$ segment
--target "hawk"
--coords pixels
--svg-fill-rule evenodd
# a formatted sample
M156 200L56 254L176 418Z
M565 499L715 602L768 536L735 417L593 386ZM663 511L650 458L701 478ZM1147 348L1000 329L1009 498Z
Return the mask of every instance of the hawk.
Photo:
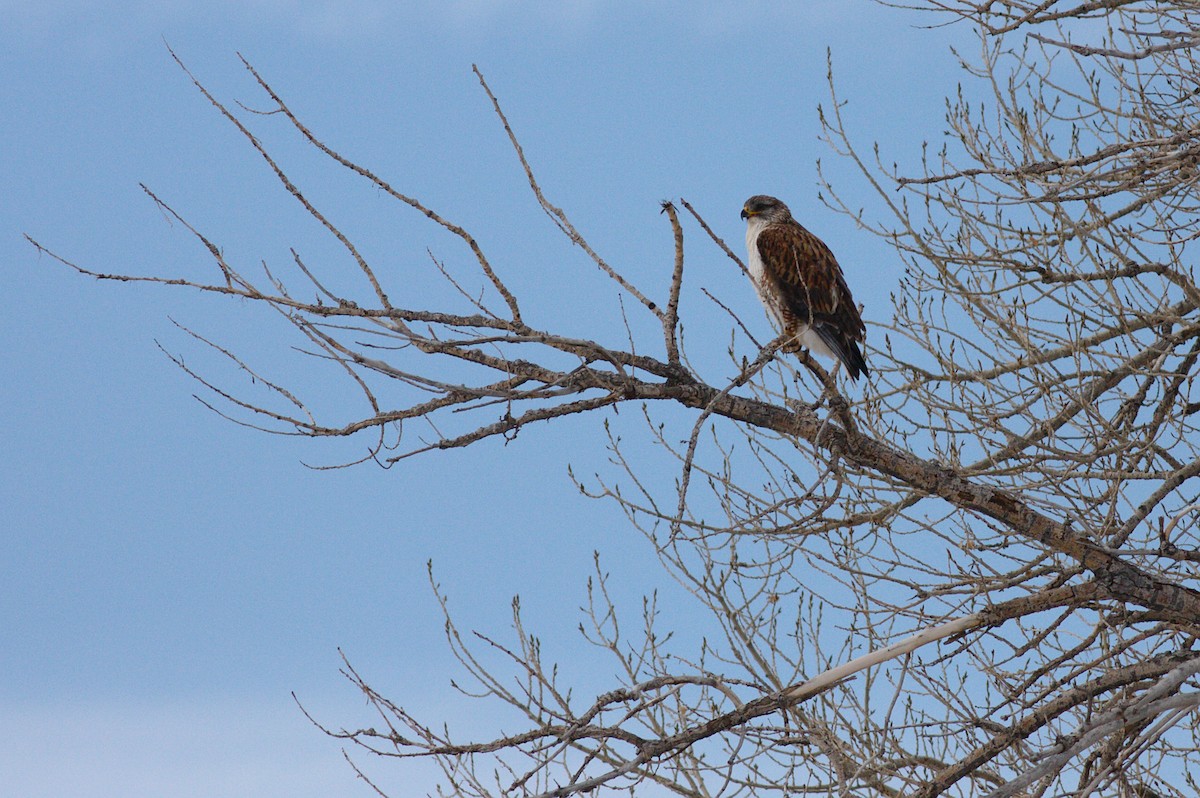
M836 259L827 245L793 219L788 207L778 198L758 194L746 200L740 216L747 221L746 239L749 271L761 301L790 339L782 349L793 352L804 346L811 352L844 363L852 379L870 373L858 345L864 340L865 327Z

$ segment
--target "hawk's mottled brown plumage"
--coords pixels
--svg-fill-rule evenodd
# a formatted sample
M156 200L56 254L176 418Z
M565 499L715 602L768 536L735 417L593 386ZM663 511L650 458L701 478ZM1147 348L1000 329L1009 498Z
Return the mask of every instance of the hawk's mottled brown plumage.
M787 205L774 197L758 195L747 200L740 215L747 220L747 243L750 272L761 300L792 340L783 349L795 352L801 345L815 353L842 361L853 379L869 372L859 346L865 335L865 327L834 255L822 241L793 219Z

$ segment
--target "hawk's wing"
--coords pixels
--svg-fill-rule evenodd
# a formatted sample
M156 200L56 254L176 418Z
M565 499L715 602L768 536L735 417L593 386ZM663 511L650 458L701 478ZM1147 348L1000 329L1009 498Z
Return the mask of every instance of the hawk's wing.
M761 230L756 242L764 269L764 276L777 297L785 317L785 328L793 332L793 326L808 325L848 367L852 376L857 378L859 372L869 373L857 344L865 338L865 327L834 255L822 241L795 221L789 223L768 225Z

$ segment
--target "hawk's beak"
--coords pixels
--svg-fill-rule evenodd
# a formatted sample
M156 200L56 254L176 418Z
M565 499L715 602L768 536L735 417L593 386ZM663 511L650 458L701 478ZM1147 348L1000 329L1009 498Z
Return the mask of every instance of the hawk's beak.
M744 207L742 210L740 215L742 219L748 219L753 214Z

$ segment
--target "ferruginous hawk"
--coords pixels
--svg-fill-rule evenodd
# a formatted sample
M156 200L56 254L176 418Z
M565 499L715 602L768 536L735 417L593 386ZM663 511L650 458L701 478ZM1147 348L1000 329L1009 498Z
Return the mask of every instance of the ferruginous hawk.
M771 196L755 195L745 202L741 215L747 222L746 238L749 271L761 301L790 339L783 347L784 351L796 351L802 346L811 352L843 362L853 380L869 372L859 346L864 340L865 328L840 267L828 246L797 222L784 202Z

